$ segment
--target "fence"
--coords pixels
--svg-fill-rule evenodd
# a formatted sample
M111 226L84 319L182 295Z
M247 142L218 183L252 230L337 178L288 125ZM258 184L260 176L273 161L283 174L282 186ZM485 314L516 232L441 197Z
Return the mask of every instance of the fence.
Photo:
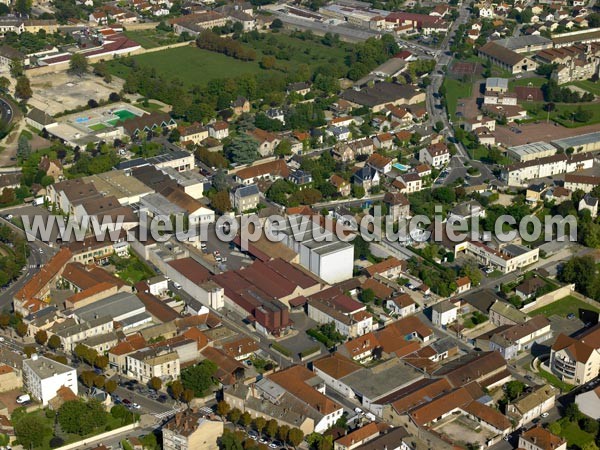
M135 423L122 427L94 436L58 448L57 450L68 450L91 444L91 443L100 441L128 431L131 431L135 429L139 426L139 422L135 422Z
M574 295L575 284L569 284L561 287L547 294L541 296L534 301L524 306L521 311L526 313L532 310L540 308L546 306L555 302L569 295Z

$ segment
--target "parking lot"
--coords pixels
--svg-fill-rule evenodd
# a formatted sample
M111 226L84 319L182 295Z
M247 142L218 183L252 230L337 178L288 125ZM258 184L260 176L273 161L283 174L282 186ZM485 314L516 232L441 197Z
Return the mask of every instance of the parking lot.
M507 147L525 144L534 142L543 141L549 142L554 140L598 131L598 125L591 125L574 128L568 128L557 125L552 122L548 123L544 122L537 123L521 124L518 128L522 133L516 133L507 126L497 126L494 133L496 137L497 142L503 144Z

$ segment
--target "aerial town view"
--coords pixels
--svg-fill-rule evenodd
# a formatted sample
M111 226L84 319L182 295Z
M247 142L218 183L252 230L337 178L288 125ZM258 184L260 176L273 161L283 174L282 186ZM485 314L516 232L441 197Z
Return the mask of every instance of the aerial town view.
M589 0L0 0L0 450L600 450L600 3Z

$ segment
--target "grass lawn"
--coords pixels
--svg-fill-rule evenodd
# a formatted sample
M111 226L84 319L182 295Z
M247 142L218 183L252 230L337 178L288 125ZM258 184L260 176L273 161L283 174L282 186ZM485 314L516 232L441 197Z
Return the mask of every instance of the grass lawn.
M123 32L127 37L139 43L144 48L155 48L164 45L168 45L177 42L178 38L172 33L160 32L156 30L131 30Z
M600 123L600 102L592 103L555 103L555 110L550 113L550 119L568 128L575 128L593 124ZM537 102L533 102L520 105L526 109L529 117L533 120L545 121L547 118L547 113L543 108L545 103ZM572 119L572 113L576 112L579 107L592 112L592 118L587 122L577 122Z
M572 296L568 296L546 306L539 308L528 313L531 316L542 314L548 317L555 315L565 317L572 313L577 317L579 314L579 309L600 311L599 309Z
M147 106L143 106L143 102L139 102L134 105L135 106L142 109L147 111L150 112L162 111L163 106L159 104L151 102L148 102Z
M509 90L513 90L517 86L527 86L540 87L548 81L546 78L540 77L536 77L532 78L526 78L514 79L509 82Z
M99 123L89 126L90 129L94 131L99 131L104 129L108 127L102 123Z
M559 421L561 427L561 431L560 435L566 439L569 448L577 447L582 448L583 445L589 442L594 440L594 435L586 432L579 427L577 423L571 422L564 418Z
M569 85L573 85L585 90L597 96L600 96L600 85L596 82L597 83L587 80L583 80L581 81L577 81L567 84Z
M111 261L115 266L119 278L132 285L138 282L152 277L155 275L154 271L132 253L128 259L116 257L116 255L112 257Z
M173 49L139 55L131 57L140 65L155 68L158 74L171 78L178 78L188 87L195 85L205 85L209 80L226 77L235 77L245 74L257 73L261 70L257 61L245 62L224 55L193 47L182 47ZM125 79L129 72L129 68L123 65L117 60L112 60L106 63L109 70L112 74ZM172 68L177 68L176 72Z
M447 103L447 107L451 118L455 116L456 109L457 107L458 99L463 98L467 98L471 96L472 87L472 83L463 83L457 80L446 78L445 79L442 86L445 86L446 92L445 96Z
M563 393L571 391L575 387L560 380L554 375L538 367L538 375L545 379L552 385L561 390Z

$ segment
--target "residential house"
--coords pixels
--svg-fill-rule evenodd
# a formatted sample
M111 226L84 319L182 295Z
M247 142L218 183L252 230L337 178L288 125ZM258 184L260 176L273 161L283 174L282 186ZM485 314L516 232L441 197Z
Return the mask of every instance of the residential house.
M515 292L522 300L526 300L530 298L535 296L538 290L547 284L539 278L535 277L534 278L530 278L524 281L515 288Z
M370 166L366 165L358 170L353 174L353 183L357 185L361 186L368 192L374 187L379 186L380 182L380 177L379 172Z
M404 293L387 300L385 304L388 310L389 310L395 315L401 318L406 317L415 313L417 308L417 306L414 301L408 294Z
M544 315L537 315L526 322L514 325L493 335L490 341L490 350L499 352L504 358L508 360L516 357L519 352L530 349L536 343L542 342L548 339L552 336L552 331L550 326L550 322Z
M188 126L179 126L178 130L180 134L180 142L184 144L190 144L198 145L205 139L209 137L209 132L207 128L201 124L197 122L193 124Z
M485 211L481 204L475 200L471 200L466 202L461 203L455 206L449 211L448 216L448 222L458 222L465 221L469 219L474 218L478 219L485 216Z
M375 357L377 357L378 352L377 351L380 347L379 343L374 333L371 332L350 340L338 346L335 352L345 357L357 362L364 363L369 361Z
M589 193L586 193L579 203L578 207L578 211L586 210L590 211L591 217L593 218L597 217L598 213L598 202L599 204L598 198L594 196Z
M567 446L567 442L565 439L555 435L546 429L539 426L536 426L522 433L519 437L518 449L519 448L526 450L566 450Z
M555 407L555 401L560 392L557 388L549 384L534 387L532 391L525 393L515 400L509 403L506 407L506 413L508 417L515 421L517 427L522 427L530 423L534 420L540 417L544 413Z
M380 262L369 266L363 270L371 277L378 276L391 280L400 277L407 267L407 263L403 260L399 260L394 257L390 257Z
M598 376L600 372L600 327L597 325L576 339L560 333L551 349L549 366L553 373L563 381L569 384L580 385L584 384Z
M403 194L408 194L419 191L423 189L423 181L421 177L417 174L413 172L409 172L411 173L406 173L401 175L396 178L396 180L402 182L404 187L399 191Z
M514 325L526 322L529 318L529 316L516 308L512 305L504 301L496 300L489 310L489 318L490 322L497 326L510 325Z
M209 136L216 139L221 140L229 136L229 126L227 122L221 121L217 121L208 125Z
M334 173L330 178L330 182L336 189L340 196L345 197L349 196L351 192L351 186L350 182L349 182L338 175Z
M445 326L456 321L458 316L459 306L458 302L454 302L450 300L445 300L435 304L432 308L432 324L439 326Z
M244 185L238 186L230 191L230 200L232 207L242 214L247 211L256 209L260 201L260 192L256 184L251 184L249 185Z
M464 276L459 278L458 278L455 283L457 287L456 292L455 290L455 295L459 295L462 294L470 289L471 289L471 280L468 276Z
M389 191L384 194L383 202L387 205L388 209L388 215L392 216L394 223L400 219L405 219L410 217L410 204L408 200L402 193L398 192L389 192Z
M201 448L208 450L219 450L218 440L223 435L224 423L219 420L212 420L190 409L187 409L176 413L174 417L166 424L162 428L162 446L163 450L193 450Z
M393 159L382 155L378 153L374 153L370 155L366 161L366 165L371 167L381 174L385 174L391 171Z
M280 159L260 164L256 164L252 166L239 170L235 173L234 177L237 182L246 185L256 183L262 180L275 181L279 179L286 178L289 176L289 170L284 160Z
M450 160L450 153L448 148L446 144L440 142L438 143L429 145L429 146L420 150L419 157L419 161L430 165L435 168L439 168L447 164Z
M235 115L238 116L244 113L249 113L251 108L250 102L245 97L239 96L236 99L231 102L231 107Z
M387 132L388 133L382 133L377 135L373 138L374 146L379 149L388 150L392 149L394 146L394 138L391 133Z

